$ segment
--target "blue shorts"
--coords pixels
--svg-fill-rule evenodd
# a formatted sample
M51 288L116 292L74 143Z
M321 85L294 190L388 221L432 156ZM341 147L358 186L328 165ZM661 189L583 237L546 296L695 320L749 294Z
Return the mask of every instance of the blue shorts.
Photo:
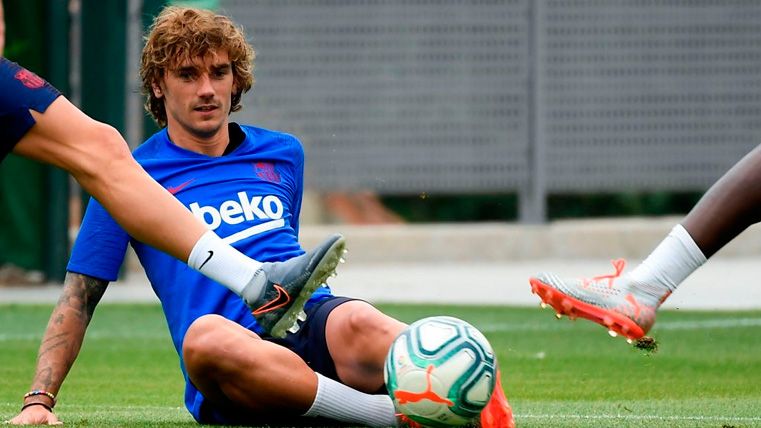
M43 113L56 98L61 95L59 91L43 79L32 72L7 59L0 57L0 162L36 122L30 113L30 109Z
M337 307L342 304L356 299L335 296L324 299L311 307L306 308L307 318L306 322L299 322L300 328L298 332L294 334L289 333L285 338L281 339L269 337L263 337L263 339L283 346L293 351L303 359L311 369L326 377L339 381L334 361L330 355L325 336L325 328L329 314ZM210 402L206 401L200 392L196 390L196 399L191 412L198 423L216 425L260 425L264 424L276 426L286 425L291 426L315 425L324 426L343 426L335 421L318 418L305 418L299 415L278 415L276 420L271 420L246 413L239 412L234 409L220 409Z

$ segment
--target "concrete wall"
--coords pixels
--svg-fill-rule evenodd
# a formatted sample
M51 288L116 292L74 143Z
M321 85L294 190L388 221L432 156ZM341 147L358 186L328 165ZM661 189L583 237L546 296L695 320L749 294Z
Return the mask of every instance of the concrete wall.
M304 248L311 248L330 233L341 232L347 237L352 263L455 261L511 261L545 259L606 259L622 257L633 259L643 259L666 236L672 227L680 221L681 217L658 218L596 219L560 221L542 225L531 226L512 223L493 223L363 226L331 225L302 227L301 241ZM761 227L752 227L718 253L717 257L761 256Z

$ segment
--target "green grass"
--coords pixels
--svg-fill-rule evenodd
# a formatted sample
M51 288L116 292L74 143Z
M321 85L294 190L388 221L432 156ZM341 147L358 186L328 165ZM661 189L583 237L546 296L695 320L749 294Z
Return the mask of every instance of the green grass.
M503 381L520 427L639 427L643 425L661 427L761 427L761 311L727 312L662 311L653 334L661 344L658 352L651 355L636 350L621 339L610 339L602 328L584 321L556 321L550 311L530 308L382 305L381 309L407 322L430 315L448 314L466 319L485 333L497 351L503 371ZM183 382L160 308L152 305L102 305L97 311L80 356L63 386L57 413L68 426L197 426L182 405ZM14 417L32 378L37 349L52 307L48 306L0 305L0 421Z

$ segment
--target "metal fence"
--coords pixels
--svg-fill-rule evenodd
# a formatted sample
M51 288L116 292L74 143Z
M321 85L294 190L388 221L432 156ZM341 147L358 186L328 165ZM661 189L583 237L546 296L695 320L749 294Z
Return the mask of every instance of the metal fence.
M547 193L637 190L703 190L761 140L761 1L733 0L221 0L221 8L246 28L257 51L257 86L243 99L247 107L235 119L294 133L304 142L307 153L307 182L314 189L370 189L386 194L518 193L521 197L521 216L524 221L542 221Z

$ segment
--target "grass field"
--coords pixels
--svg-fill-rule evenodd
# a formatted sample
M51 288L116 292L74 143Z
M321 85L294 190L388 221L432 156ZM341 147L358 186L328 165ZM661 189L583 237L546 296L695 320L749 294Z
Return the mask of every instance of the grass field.
M761 426L761 311L731 312L662 312L653 334L661 344L658 352L651 355L636 350L620 339L610 339L601 327L582 321L555 320L551 311L528 308L382 305L383 310L407 322L429 315L449 314L465 319L484 331L497 351L503 370L503 381L520 427L744 427ZM183 384L175 355L158 305L102 305L97 311L80 356L61 391L57 412L67 426L196 426L182 404ZM0 422L15 415L32 378L38 345L52 306L0 305Z

